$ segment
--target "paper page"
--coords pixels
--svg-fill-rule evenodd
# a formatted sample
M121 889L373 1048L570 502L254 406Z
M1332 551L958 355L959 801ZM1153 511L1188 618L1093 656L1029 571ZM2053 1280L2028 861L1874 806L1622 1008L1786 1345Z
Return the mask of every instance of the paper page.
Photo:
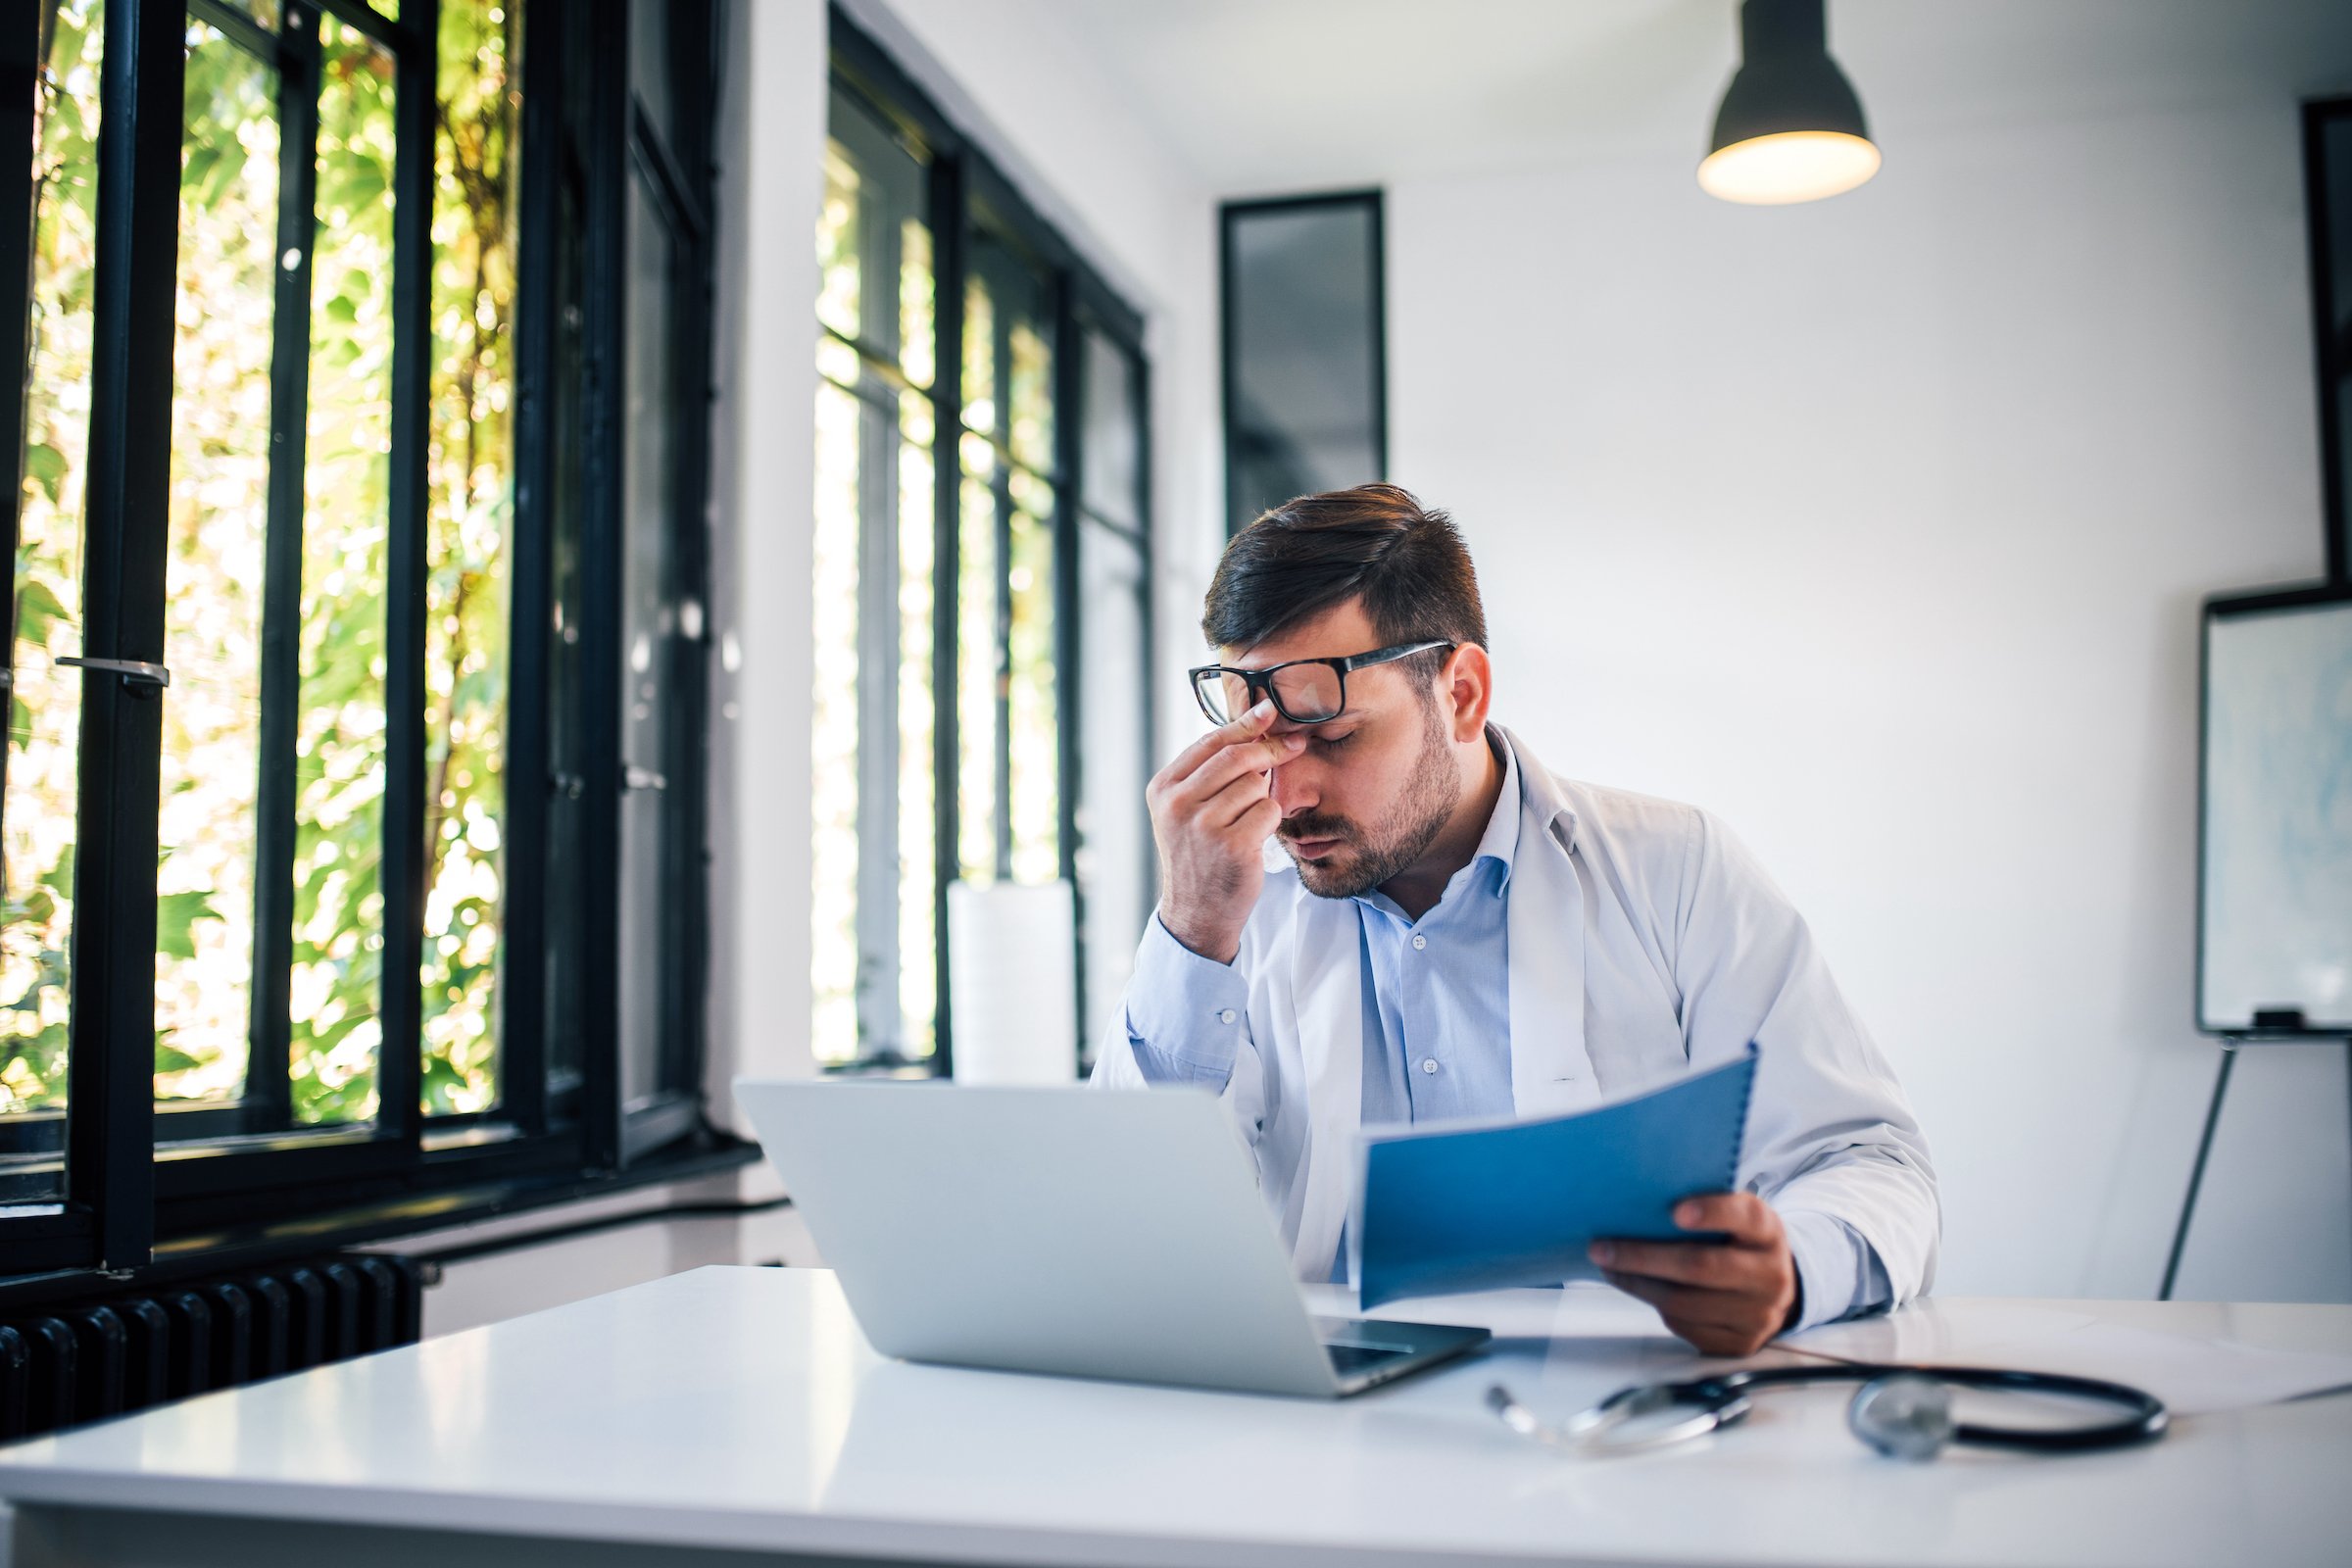
M2180 1415L2246 1408L2331 1391L2352 1390L2352 1356L2315 1351L2266 1349L2221 1341L2100 1322L2088 1314L2028 1303L1976 1302L1954 1311L1931 1300L1889 1315L1823 1326L1784 1341L1788 1348L1839 1360L2015 1368L2093 1377L2144 1389Z

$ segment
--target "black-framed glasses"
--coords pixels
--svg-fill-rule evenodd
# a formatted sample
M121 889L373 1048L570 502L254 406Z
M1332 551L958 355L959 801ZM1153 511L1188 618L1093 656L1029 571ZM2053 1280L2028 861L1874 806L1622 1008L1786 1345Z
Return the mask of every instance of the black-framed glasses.
M1350 657L1301 660L1254 670L1218 665L1199 666L1188 671L1199 706L1211 722L1222 726L1245 712L1263 696L1270 697L1280 717L1297 724L1321 724L1339 716L1346 707L1346 675L1351 671L1400 660L1433 649L1450 649L1457 645L1447 640L1426 640L1396 645Z

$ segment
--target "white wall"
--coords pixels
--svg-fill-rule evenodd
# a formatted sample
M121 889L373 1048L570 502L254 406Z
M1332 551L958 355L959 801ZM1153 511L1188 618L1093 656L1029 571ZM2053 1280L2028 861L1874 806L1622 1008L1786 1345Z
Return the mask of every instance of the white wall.
M1389 210L1393 475L1463 522L1481 568L1497 659L1500 713L1561 771L1703 804L1743 834L1810 917L1842 983L1909 1086L1936 1154L1946 1211L1943 1293L2152 1295L2193 1149L2215 1054L2191 1029L2196 601L2211 590L2313 577L2323 559L2294 90L2276 91L2102 103L2094 114L2052 100L1906 125L1899 103L1872 100L1886 170L1856 194L1800 209L1740 210L1698 193L1687 149L1395 184ZM2343 1298L2352 1295L2346 1085L2337 1055L2305 1049L2247 1061L2181 1294Z
M715 142L717 240L711 506L714 566L710 623L720 653L713 675L710 800L711 936L707 1086L714 1117L748 1135L727 1088L737 1072L804 1073L812 1069L809 905L812 676L810 547L814 473L813 367L817 274L813 238L821 197L827 87L826 14L822 0L763 0L727 8L726 73Z

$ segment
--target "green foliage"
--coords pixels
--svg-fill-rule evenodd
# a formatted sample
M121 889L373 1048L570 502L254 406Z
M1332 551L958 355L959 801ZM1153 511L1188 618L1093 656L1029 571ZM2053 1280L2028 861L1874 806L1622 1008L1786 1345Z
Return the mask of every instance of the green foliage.
M290 1079L298 1121L321 1123L373 1116L380 1050L421 1050L428 1110L476 1110L496 1102L495 989L501 921L510 495L514 23L487 0L446 0L438 42L428 450L426 931L421 987L423 1040L381 1039L383 819L396 78L391 58L334 16L323 17L303 476ZM193 23L186 65L166 656L179 677L165 705L164 856L158 871L156 1092L160 1098L231 1098L244 1083L251 972L262 590L270 446L270 367L278 272L274 72ZM96 74L104 0L40 0L56 11L40 86L31 357L17 574L17 668L0 836L0 1113L63 1102L78 681L47 661L80 646L79 583L94 255Z
M161 895L158 899L157 923L157 953L172 957L193 959L196 956L193 928L198 920L220 920L224 917L210 906L210 892L199 890Z
M483 0L442 8L438 67L440 108L435 147L435 266L432 283L433 355L426 677L428 710L427 896L421 988L424 1046L423 1100L428 1113L487 1108L497 1098L496 985L504 886L503 828L513 466L512 366L514 104L510 64L515 57L514 21Z
M0 1113L61 1106L66 1093L69 952L79 684L69 671L53 671L51 659L80 649L80 536L95 245L97 77L102 32L99 0L41 0L46 57L36 81L30 360L23 445L26 483L17 500L19 544L14 565L16 630L7 753L7 799L0 819Z

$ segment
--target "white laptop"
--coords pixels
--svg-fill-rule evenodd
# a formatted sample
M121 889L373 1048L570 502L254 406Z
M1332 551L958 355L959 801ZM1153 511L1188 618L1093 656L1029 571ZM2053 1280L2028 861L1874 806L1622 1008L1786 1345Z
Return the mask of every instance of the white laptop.
M1311 1316L1257 1191L1253 1161L1220 1102L1205 1094L1173 1090L1116 1093L878 1082L737 1079L734 1088L869 1342L886 1354L919 1361L1309 1396L1345 1396L1475 1348L1490 1337L1483 1329Z

